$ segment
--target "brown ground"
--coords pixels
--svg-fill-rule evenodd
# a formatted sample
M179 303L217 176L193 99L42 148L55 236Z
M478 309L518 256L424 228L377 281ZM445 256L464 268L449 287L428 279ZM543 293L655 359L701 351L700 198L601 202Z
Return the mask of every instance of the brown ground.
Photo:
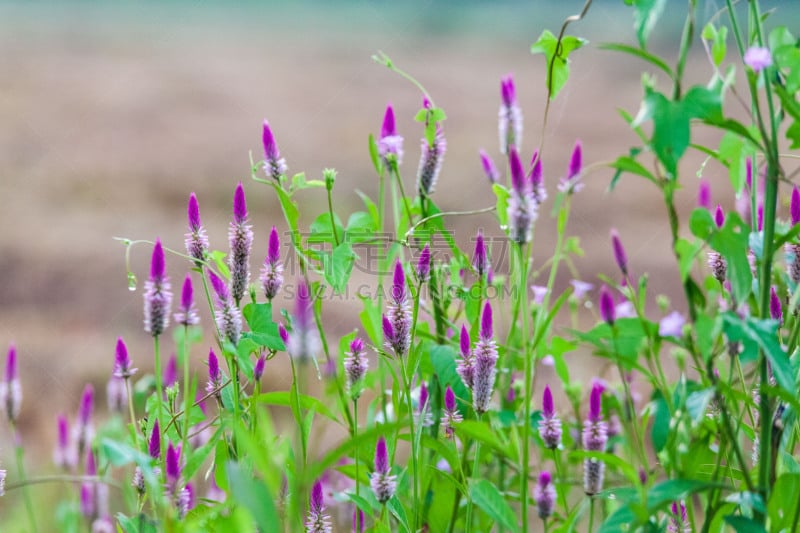
M141 290L131 294L126 287L123 247L111 237L162 238L167 246L182 249L188 192L196 191L213 246L223 249L235 182L248 179L248 151L260 158L260 120L269 118L292 173L302 170L315 179L325 166L339 169L335 203L342 214L358 208L354 187L376 197L378 185L367 156L366 135L378 132L386 101L393 102L406 143L405 175L411 188L421 132L412 119L421 97L410 84L370 61L370 54L383 49L403 68L416 76L447 112L448 153L435 199L443 209L468 209L489 206L490 191L478 165L477 148L484 147L497 157L496 122L500 76L514 71L526 119L525 154L539 142L544 99L544 60L526 51L538 34L572 11L573 3L542 14L522 6L438 10L425 2L414 9L390 11L373 3L355 2L344 7L207 9L128 7L118 8L0 6L0 348L13 341L18 345L25 396L21 423L26 442L35 443L35 456L47 458L55 436L55 413L74 413L83 384L90 380L102 392L113 361L114 338L124 335L138 368L151 368L151 342L141 329ZM572 80L552 106L545 136L544 169L551 196L576 138L583 140L586 163L612 160L636 140L614 110L619 106L635 114L641 94L640 62L589 47L574 55ZM577 263L586 280L600 273L616 275L608 242L609 227L618 226L635 273L650 273L653 293L672 293L680 306L678 281L669 250L668 229L657 191L627 176L616 194L604 193L612 172L601 167L586 177L587 188L575 198L569 232L580 236L587 255ZM573 31L597 42L630 37L630 13L602 4ZM283 226L272 191L246 180L249 203L256 230L255 261L264 256L269 225ZM327 325L333 335L356 327L357 301L339 302ZM457 240L466 244L478 227L499 236L494 219L489 215L456 221ZM554 223L545 216L538 225L535 257L542 263L554 244ZM684 213L693 206L698 158L686 166L687 189L678 195ZM728 198L725 176L711 164L706 173L716 182L715 199ZM149 250L140 246L132 252L134 271L144 279ZM177 286L187 266L171 258L167 267ZM285 388L282 370L272 369L272 388ZM1 437L2 456L10 459L8 437ZM304 196L314 202L324 198L317 190ZM691 67L705 66L699 52Z

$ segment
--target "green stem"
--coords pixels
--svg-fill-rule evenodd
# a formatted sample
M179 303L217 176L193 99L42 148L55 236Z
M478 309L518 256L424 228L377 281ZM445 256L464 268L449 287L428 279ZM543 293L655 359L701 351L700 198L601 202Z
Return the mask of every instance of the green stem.
M327 199L329 215L331 227L335 245L338 247L340 243L339 240L338 235L335 224L334 212L332 202L332 188L327 188Z
M522 531L528 531L528 498L530 451L530 426L532 395L532 386L533 374L531 357L527 348L528 342L528 325L529 317L527 291L528 279L527 281L528 269L527 254L523 254L523 245L517 246L518 254L518 273L519 277L518 296L522 301L521 331L522 337L522 352L525 378L524 385L524 392L522 448L522 455L520 469L520 498L522 525Z
M394 175L399 189L399 193L408 219L408 224L410 228L413 224L412 213L408 201L408 199L404 191L404 187L402 179L400 175L396 164L393 164L391 167L392 174ZM399 228L399 222L398 225Z
M480 455L480 440L476 440L475 454L473 462L473 466L471 472L471 476L473 480L477 480L479 475ZM467 498L466 521L466 533L470 533L472 529L473 500L471 496ZM482 416L480 413L476 413L478 423L480 423Z
M190 379L189 360L188 337L188 325L184 325L183 332L183 356L184 378L183 386L184 400L184 426L182 444L183 453L188 453L188 446L187 448L190 420L190 408L191 404L190 395Z
M160 353L160 349L159 336L154 336L154 351L155 377L157 401L156 402L156 419L158 420L160 427L163 427L163 396L162 373ZM164 448L166 439L161 439L161 457L165 457L164 452Z
M693 40L694 30L694 15L696 4L696 0L689 0L689 11L687 16L682 34L678 60L675 71L673 94L673 100L679 100L681 97L681 83L688 54L690 48Z
M21 443L21 437L14 423L11 421L11 431L14 436L16 461L19 477L22 482L26 482L26 475L24 465L24 449ZM38 530L36 522L34 509L27 483L22 489L29 524L32 532L36 533Z
M304 418L300 401L300 382L298 369L293 357L289 356L292 373L292 387L295 419L297 427L296 439L300 441L300 448L301 456L299 460L295 457L294 489L290 494L290 516L288 522L302 522L302 507L300 503L300 495L303 494L303 477L305 474L305 466L307 454L307 443L303 423Z
M137 432L135 415L133 403L133 398L131 385L129 376L124 379L126 391L126 395L128 400L128 404L131 427L130 428L130 433L132 441L131 443L135 448L137 445L137 440L136 436Z
M401 359L397 359L401 370L404 384L409 420L410 437L411 447L411 458L413 498L412 502L414 531L418 530L419 506L420 504L419 497L418 460L415 434L414 412L412 402L410 377L405 365L405 361ZM413 338L412 340L412 348L413 346Z
M559 498L564 511L564 514L568 516L570 512L566 495L563 490L560 490L558 486L559 484L564 482L561 471L560 458L557 449L552 449L553 459L555 467L556 475L556 484L557 494Z
M591 495L590 498L590 509L589 516L588 533L592 533L593 529L594 516L595 506L595 500Z
M358 498L360 494L360 484L359 467L360 463L358 441L358 398L353 397L353 410L355 423L353 429L353 441L356 443L354 451L355 473L355 493ZM355 514L355 526L354 531L361 531L360 526L360 514L357 507Z

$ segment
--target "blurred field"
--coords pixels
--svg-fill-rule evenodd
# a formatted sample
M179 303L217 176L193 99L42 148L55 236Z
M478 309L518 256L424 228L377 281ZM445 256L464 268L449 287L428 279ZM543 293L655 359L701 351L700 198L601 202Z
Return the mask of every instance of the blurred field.
M543 57L529 55L528 48L545 27L557 32L561 19L579 9L578 2L414 2L407 4L355 1L288 6L278 3L242 3L234 6L140 3L107 4L81 3L37 4L0 2L0 349L13 340L18 346L25 397L21 422L25 441L45 464L55 437L55 413L74 413L84 382L94 382L103 405L105 382L112 366L115 337L124 336L139 369L151 368L151 342L141 329L141 291L127 291L123 247L111 237L162 238L167 246L182 250L187 195L195 190L214 247L224 250L232 195L237 180L244 180L256 233L253 266L264 258L268 228L274 223L284 230L272 191L248 181L248 151L261 158L260 123L268 117L291 171L317 178L325 166L339 169L335 205L344 216L359 207L356 188L376 197L378 185L367 154L367 134L379 131L384 105L393 102L406 143L405 176L409 185L414 179L422 130L412 119L422 100L415 87L369 60L380 49L418 78L446 111L447 154L435 201L445 210L489 206L491 192L478 164L477 149L483 147L498 158L496 126L500 76L513 71L525 116L524 154L540 142L545 93ZM590 46L574 55L572 79L553 105L545 137L544 167L547 185L552 192L576 138L583 140L586 163L612 160L637 140L614 110L619 106L635 114L641 93L641 63ZM680 308L678 279L670 252L666 216L656 191L626 176L616 193L605 194L612 172L599 166L585 178L588 186L576 199L568 233L579 235L587 255L576 262L583 277L592 281L598 273L615 275L608 243L609 227L619 227L635 274L650 273L652 292L672 294ZM631 14L618 2L597 2L587 19L569 30L593 42L632 39ZM357 326L356 299L329 304L328 332L334 337ZM456 238L466 244L478 229L500 236L492 216L455 220ZM686 189L678 195L682 213L693 207L700 157L691 157L685 168ZM553 221L543 216L536 231L539 265L549 256L555 239ZM714 201L730 201L726 176L710 163L705 172L714 184ZM698 47L690 63L691 80L707 79L704 55ZM150 248L136 247L132 256L135 273L143 280ZM265 387L287 388L289 379L277 362ZM680 21L666 21L655 42L665 42L680 29ZM174 286L184 277L186 264L167 258ZM4 428L0 433L0 456L10 462L10 441ZM322 193L309 191L305 199L322 202Z

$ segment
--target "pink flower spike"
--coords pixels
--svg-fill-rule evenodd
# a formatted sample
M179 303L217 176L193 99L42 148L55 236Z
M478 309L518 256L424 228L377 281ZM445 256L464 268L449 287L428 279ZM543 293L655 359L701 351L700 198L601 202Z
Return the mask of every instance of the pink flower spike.
M462 357L468 357L470 353L470 346L471 342L468 330L467 331L466 325L462 325L462 328L460 334L460 349Z
M623 276L627 276L628 272L627 263L627 256L624 248L622 244L618 233L616 229L612 228L611 233L612 246L615 260L623 275Z
M493 336L493 329L492 308L490 302L487 301L484 307L481 322L481 326L480 335L481 339L486 340L490 340Z
M381 138L397 135L396 134L395 115L391 103L389 103L386 108L382 125L381 134Z
M524 194L526 191L526 183L524 170L516 148L512 146L509 150L509 164L513 189L519 194Z
M791 195L790 212L792 224L793 225L800 223L800 189L796 186L794 186Z
M702 179L700 183L698 190L698 196L697 203L698 207L701 207L707 209L711 209L711 193L710 184L708 180Z
M485 174L491 184L497 183L500 177L500 173L495 164L489 155L482 149L480 149L479 154L481 161L482 167Z
M723 210L721 206L717 204L714 214L714 220L717 227L721 229L723 227L725 220L725 215Z
M580 140L576 140L571 157L570 162L568 169L567 179L571 180L580 174L582 169L582 148Z
M608 324L613 326L616 318L616 313L614 300L612 295L607 286L603 285L601 288L600 293L599 306L601 318Z

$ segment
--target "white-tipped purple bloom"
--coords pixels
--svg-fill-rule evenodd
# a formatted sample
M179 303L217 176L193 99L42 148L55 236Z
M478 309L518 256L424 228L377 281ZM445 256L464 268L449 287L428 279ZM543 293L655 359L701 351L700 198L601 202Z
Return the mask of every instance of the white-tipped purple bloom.
M603 285L600 290L599 303L599 307L601 319L613 327L613 325L616 319L616 308L613 296L607 286Z
M84 389L81 398L76 422L73 432L73 440L76 444L76 451L79 458L83 456L87 449L89 449L94 435L94 428L92 422L92 416L94 408L94 389L91 384L87 384Z
M308 362L315 358L320 348L319 334L314 323L311 295L309 286L301 279L298 283L292 325L293 329L288 344L288 350L291 357L302 363Z
M484 173L491 184L497 183L500 178L500 173L495 164L489 155L482 149L480 149L479 154L482 166Z
M433 425L433 417L430 409L429 392L426 383L423 381L418 388L412 391L412 400L415 398L415 391L417 400L414 415L415 423L422 427L429 427Z
M756 46L752 46L746 50L743 58L746 65L751 68L754 72L758 73L772 65L772 57L769 48Z
M473 256L472 265L478 277L482 279L488 271L490 267L490 264L486 247L482 231L479 230L476 237L474 254Z
M511 147L519 147L522 141L523 125L523 119L522 112L517 103L515 86L513 76L510 74L501 79L501 104L498 113L498 131L500 150L503 154L508 154Z
M71 471L75 468L76 460L75 455L70 443L69 424L66 415L60 414L57 418L57 435L56 446L53 453L53 462L59 468L65 471Z
M692 529L691 524L688 519L686 507L684 501L673 502L671 506L671 514L667 528L667 533L691 533Z
M150 278L145 282L144 301L144 327L145 331L155 337L161 335L169 324L169 311L172 300L169 281L166 275L164 251L160 239L157 239L154 246L151 261Z
M397 134L395 121L395 117L392 105L388 104L386 108L381 130L381 135L377 142L378 152L383 161L386 166L400 166L403 156L403 137Z
M330 533L332 529L329 516L325 514L323 486L321 481L317 480L313 486L309 502L309 508L307 518L305 522L305 529L306 533Z
M368 361L365 355L363 341L357 337L350 343L350 351L345 358L344 363L345 374L347 379L347 386L353 398L357 399L361 394L360 384L368 369Z
M686 322L685 318L679 311L673 311L659 321L659 335L662 337L682 337L683 333L683 327Z
M80 497L80 506L81 514L90 521L94 520L98 516L97 493L97 486L95 482L91 481L86 481L81 484ZM86 454L85 472L86 476L93 477L97 475L96 464L94 454L90 449Z
M515 242L521 245L530 241L532 236L532 228L537 215L536 203L531 190L530 183L526 176L516 148L512 147L509 151L509 162L512 185L508 206L508 216L509 236Z
M167 388L175 386L177 382L177 358L175 353L172 353L169 358L165 367L162 372L162 383L165 389Z
M552 393L548 384L546 386L543 394L542 413L542 417L538 424L539 433L547 449L556 449L560 446L562 437L562 425L560 420L555 411Z
M233 208L233 219L230 223L228 233L230 249L228 264L231 275L231 294L237 306L238 306L246 292L248 287L250 276L249 259L253 241L253 233L251 224L247 224L248 216L245 194L241 181L235 189Z
M436 132L433 143L429 144L426 138L423 138L421 142L421 156L417 174L417 190L421 196L428 196L434 192L441 169L447 145L441 126L437 126Z
M174 446L171 442L168 444L165 461L165 471L166 491L176 508L180 509L182 491L181 482L182 465L181 464L181 446Z
M199 317L194 302L194 293L191 275L187 274L182 287L180 305L178 311L174 314L175 322L186 327L199 324Z
M616 229L612 228L610 232L614 257L617 264L623 276L628 276L627 257L624 247L621 242L619 235Z
M529 175L529 179L531 187L531 191L535 206L538 208L547 198L547 193L543 179L543 167L541 158L539 156L538 150L535 150L532 157Z
M279 149L267 120L264 119L262 131L262 140L265 158L264 167L265 173L277 181L280 177L286 173L287 167L285 159L280 157Z
M17 370L17 355L16 348L13 344L9 346L7 356L4 378L0 383L0 403L10 423L13 424L17 421L21 409L22 395L22 389Z
M566 175L562 177L558 186L559 191L565 194L573 194L581 191L584 186L582 179L582 146L580 141L576 140Z
M424 283L427 282L430 276L431 266L431 255L430 246L427 242L421 251L417 262L416 271L417 278L420 283Z
M189 226L189 231L185 236L185 244L188 255L194 259L197 265L201 264L205 259L209 247L209 243L206 231L201 222L198 202L195 193L191 192L187 210Z
M370 476L370 484L375 497L380 504L385 504L394 496L396 489L396 476L390 474L390 468L386 443L384 438L380 437L377 442L374 462L375 470Z
M582 436L582 445L585 450L603 452L608 440L608 429L607 424L602 418L601 404L602 400L602 385L595 383L592 388L590 395L590 403L589 414L584 422ZM587 495L594 495L602 489L605 467L605 463L595 458L586 458L584 462L584 490Z
M405 356L409 351L411 342L411 313L405 275L402 264L399 260L395 264L391 294L391 298L388 304L385 319L391 327L387 329L384 323L384 334L386 341L386 346L392 349L398 358Z
M457 408L456 398L452 388L448 385L445 392L443 416L441 422L444 428L446 437L451 439L454 435L454 426L462 421L463 419Z
M283 282L283 266L280 262L280 243L277 228L273 226L270 233L267 256L261 270L260 279L266 298L271 301L277 294Z
M137 372L137 368L132 368L132 364L128 352L127 348L122 337L118 337L116 345L115 356L115 363L113 373L114 376L124 379L128 379Z
M266 358L266 354L262 352L256 361L253 372L254 374L254 381L258 382L263 375L265 368Z
M461 357L458 361L456 370L465 385L468 389L472 390L474 383L475 362L470 348L471 340L466 325L462 325L460 336L460 347Z
M770 290L770 301L769 305L771 318L778 321L780 325L783 325L783 313L781 301L778 295L774 286Z
M787 274L794 284L800 283L800 245L793 243L787 243L784 247L786 258ZM792 191L790 205L791 224L794 226L800 223L800 189L795 186Z
M493 324L491 303L487 302L484 307L481 321L480 338L476 343L473 352L474 364L473 407L477 414L485 413L488 409L494 387L496 376L496 366L498 355L496 343L493 337Z
M206 386L206 392L209 394L214 394L219 397L221 393L220 390L223 384L223 378L218 359L212 348L210 349L208 357L208 380Z
M711 193L710 184L708 180L702 179L698 189L697 206L703 208L707 209L711 209Z
M212 271L209 271L209 277L211 284L216 296L215 308L215 320L221 336L228 339L234 345L238 343L242 330L242 317L240 309L234 304L229 290L227 284Z
M542 471L539 476L538 481L533 490L533 498L536 504L538 515L544 521L553 514L556 500L556 490L552 480L551 474L547 471Z

